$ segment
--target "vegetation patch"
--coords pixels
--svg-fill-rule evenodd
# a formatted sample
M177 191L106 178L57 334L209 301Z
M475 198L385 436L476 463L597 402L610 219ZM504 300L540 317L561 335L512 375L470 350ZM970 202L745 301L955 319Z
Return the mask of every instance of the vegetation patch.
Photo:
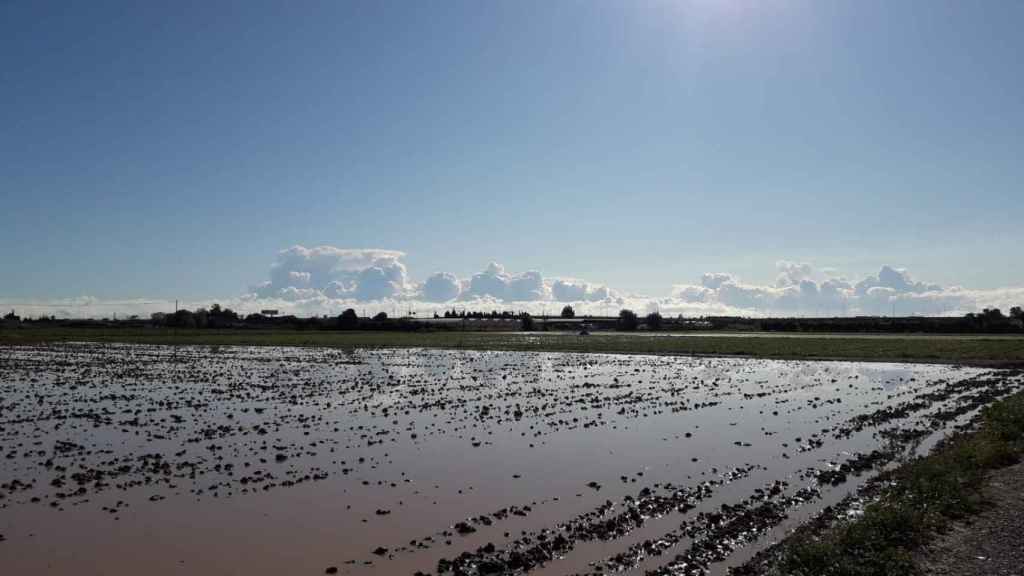
M0 329L0 345L37 344L59 342L99 342L172 345L212 345L303 346L341 348L424 348L516 351L733 356L788 359L840 359L844 360L955 363L1004 367L1024 365L1024 337L1004 335L979 336L975 335L780 335L715 333L676 335L606 332L583 336L572 333L536 333L453 331L394 331L254 329L90 328L69 328Z

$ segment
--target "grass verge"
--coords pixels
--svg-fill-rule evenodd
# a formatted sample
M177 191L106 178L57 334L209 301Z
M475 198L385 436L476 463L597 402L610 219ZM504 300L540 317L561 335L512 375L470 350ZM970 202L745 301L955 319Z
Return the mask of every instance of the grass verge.
M819 533L798 531L784 544L775 564L767 573L797 576L873 576L919 573L913 559L913 551L952 523L983 510L982 486L988 472L1018 462L1024 452L1024 393L1017 393L982 409L980 427L976 431L951 438L927 456L913 460L881 476L877 485L883 486L877 500L865 507L863 515L852 521L841 521Z

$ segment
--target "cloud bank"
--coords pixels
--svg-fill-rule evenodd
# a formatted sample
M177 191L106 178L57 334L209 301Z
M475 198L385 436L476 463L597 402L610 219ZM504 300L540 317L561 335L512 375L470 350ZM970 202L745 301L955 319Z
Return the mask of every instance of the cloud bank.
M573 304L578 314L615 315L622 307L641 312L657 310L664 315L704 316L709 315L776 316L926 315L958 315L994 307L1005 310L1024 303L1024 286L978 291L956 286L948 287L917 280L905 269L883 264L877 273L853 281L831 268L818 268L807 262L776 261L777 276L773 284L748 283L727 272L706 272L694 283L675 284L663 298L639 295L612 289L605 284L569 277L546 277L537 269L514 273L495 261L466 278L444 270L430 274L421 282L409 278L402 251L378 249L352 249L329 246L306 247L297 245L278 252L269 270L268 279L239 296L180 303L182 307L193 309L217 302L245 314L271 308L288 315L336 315L350 306L370 315L380 311L403 314L412 309L421 317L449 309L526 311L534 314L556 313L563 304ZM122 317L174 310L174 301L145 299L109 300L81 297L46 301L0 299L0 310L16 309L21 315L84 318Z
M270 272L270 280L254 291L257 298L282 300L308 306L317 301L327 306L341 303L401 302L431 309L440 306L487 309L503 307L542 313L551 305L572 304L583 313L607 314L616 312L618 307L629 307L639 311L660 310L663 314L768 316L775 315L828 316L865 315L956 315L991 307L1008 308L1024 301L1024 288L970 290L958 286L946 287L914 279L906 269L883 264L877 273L857 280L848 279L831 268L818 268L809 263L784 260L777 261L775 284L751 284L727 272L705 272L695 284L674 284L668 297L659 298L628 294L601 284L575 278L546 277L538 271L511 272L495 261L466 279L449 272L436 272L420 283L408 279L403 261L405 254L399 251L342 249L328 246L309 248L296 246L281 252Z
M831 270L819 270L807 263L780 261L776 264L778 275L775 285L747 284L729 273L705 273L698 285L682 284L673 287L672 294L665 302L666 306L684 309L702 308L753 316L786 315L826 316L869 315L958 315L988 307L1008 308L1024 298L1024 289L970 290L958 286L946 287L914 280L906 269L883 265L877 274L868 276L854 283Z
M374 249L344 249L331 246L306 247L297 245L279 252L269 274L269 279L253 288L250 295L258 299L291 302L334 300L362 302L395 301L418 301L426 303L467 303L472 302L503 303L572 302L618 302L617 293L606 286L576 279L546 278L537 270L515 273L507 271L500 263L492 262L481 271L467 278L461 278L450 272L435 272L421 283L410 281L403 261L405 254L399 251Z
M319 246L310 248L297 245L277 253L277 259L270 271L270 279L255 288L254 292L259 298L298 301L325 297L333 299L352 299L362 301L380 300L399 297L407 290L406 266L400 260L406 255L400 251L373 249L344 249L331 246Z

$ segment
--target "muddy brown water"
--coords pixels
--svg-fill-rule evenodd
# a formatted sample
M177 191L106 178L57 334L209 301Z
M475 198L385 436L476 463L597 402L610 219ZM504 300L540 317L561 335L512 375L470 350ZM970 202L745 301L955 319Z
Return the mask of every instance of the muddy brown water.
M838 501L872 473L853 475L835 486L816 477L853 457L884 447L893 430L918 430L917 441L903 444L904 452L921 451L972 414L967 410L943 421L935 415L990 387L1001 393L1020 386L1020 377L985 378L997 372L949 366L574 354L421 350L360 350L71 344L0 349L0 574L323 574L329 566L344 574L455 573L486 573L512 564L481 564L487 558L507 559L512 551L533 549L559 534L576 534L544 562L528 565L530 574L645 573L721 573L828 504ZM679 557L708 535L696 530L740 502L763 502L758 493L776 485L768 500L784 502L785 518L733 534L715 559L698 566ZM677 495L704 485L708 493L690 509L674 507L643 515L612 537L597 537L588 526L631 510L647 497ZM851 426L856 417L901 407L881 421ZM462 552L478 553L449 566ZM973 382L950 392L951 383Z

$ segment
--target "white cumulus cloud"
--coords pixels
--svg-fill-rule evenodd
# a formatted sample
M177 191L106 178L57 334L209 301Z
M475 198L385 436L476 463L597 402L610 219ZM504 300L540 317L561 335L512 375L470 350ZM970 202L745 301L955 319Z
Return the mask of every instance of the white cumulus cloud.
M462 283L453 273L439 272L428 277L424 283L421 291L423 299L429 302L446 302L458 298L462 290Z
M1009 309L1024 304L1024 286L984 290L942 286L913 278L908 270L885 264L877 273L852 281L833 268L818 268L809 263L784 260L776 262L776 279L768 284L748 283L731 273L711 272L702 275L696 283L674 285L667 296L651 297L626 294L586 280L567 277L546 278L540 271L512 272L495 262L467 278L448 272L436 272L420 282L410 279L404 261L406 254L393 250L294 246L278 253L269 271L268 279L242 296L179 303L190 310L216 302L245 314L273 308L282 314L309 315L335 315L350 307L369 314L413 310L421 317L453 308L472 310L516 310L538 314L556 311L562 304L572 304L578 314L615 315L622 307L639 311L659 310L663 315L822 316L865 315L957 315L989 308ZM0 298L0 309L14 309L24 316L56 316L74 318L99 318L174 311L174 300L107 300L85 297L51 300L17 300Z
M976 310L983 306L1000 306L1006 308L1013 305L1016 289L989 291L968 291L958 287L945 288L939 285L915 280L906 269L885 265L874 275L867 276L854 284L846 280L833 269L819 270L807 263L780 260L776 265L779 274L774 285L747 284L727 273L709 273L702 275L700 286L684 284L673 286L672 301L682 308L692 309L697 304L734 314L760 316L771 315L883 315L895 312L902 315L941 315L958 314Z
M377 300L397 297L407 289L406 269L401 259L406 255L401 251L374 249L344 249L331 246L318 246L310 248L297 245L279 252L270 272L269 280L258 286L254 293L263 298L281 298L289 301L322 296L337 298L351 297L360 300Z
M449 272L436 272L421 283L410 281L404 261L405 253L392 250L366 249L346 249L329 246L308 247L294 246L280 252L271 268L268 280L254 288L251 295L258 299L291 302L309 301L352 302L395 301L435 303L456 302L466 304L475 302L488 307L500 306L504 303L539 303L555 301L576 302L613 303L619 295L606 286L575 279L547 279L536 269L514 274L497 262L492 262L481 271L468 278L461 278Z

